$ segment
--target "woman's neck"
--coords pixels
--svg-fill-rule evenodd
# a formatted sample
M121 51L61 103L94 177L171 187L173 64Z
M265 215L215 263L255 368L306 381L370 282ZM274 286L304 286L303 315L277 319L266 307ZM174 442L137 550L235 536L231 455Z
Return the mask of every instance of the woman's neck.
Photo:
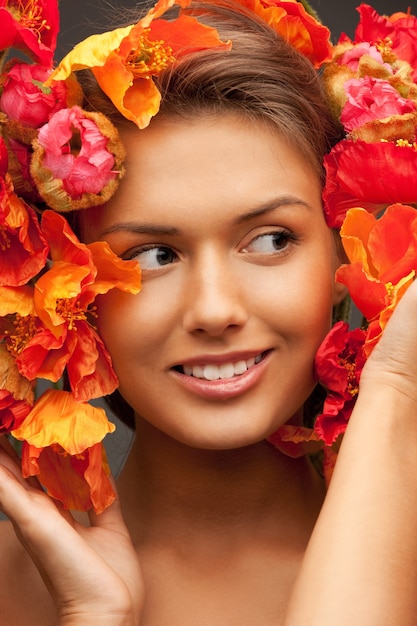
M278 452L266 441L250 446L233 450L217 451L192 448L172 439L143 420L138 420L136 439L118 486L125 517L134 541L141 542L168 532L172 538L192 528L194 537L201 529L203 536L213 531L220 538L223 534L225 539L242 531L247 534L251 527L277 532L290 530L299 537L310 534L324 496L323 484L307 459L291 459Z

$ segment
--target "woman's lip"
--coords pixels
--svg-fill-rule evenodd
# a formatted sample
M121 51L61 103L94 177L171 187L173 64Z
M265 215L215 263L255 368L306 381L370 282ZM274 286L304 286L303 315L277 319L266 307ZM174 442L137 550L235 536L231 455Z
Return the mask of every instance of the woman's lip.
M252 358L255 358L267 352L267 350L253 350L255 351L236 352L225 354L220 354L216 355L210 354L202 355L188 359L174 365L175 369L186 366L194 367L193 366L210 364L221 365L227 363L234 363L243 360L248 360Z
M195 394L208 399L219 400L224 400L236 397L244 393L256 385L262 376L269 363L270 350L268 351L260 362L254 365L241 375L237 375L232 378L209 380L186 375L176 369L171 369L170 372L179 384L189 391Z

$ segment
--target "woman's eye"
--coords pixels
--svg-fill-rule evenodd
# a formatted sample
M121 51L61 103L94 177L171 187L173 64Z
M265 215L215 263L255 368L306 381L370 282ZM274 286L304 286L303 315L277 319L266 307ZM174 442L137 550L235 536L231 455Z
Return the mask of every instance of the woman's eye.
M275 231L275 232L263 234L256 237L246 246L245 250L249 252L260 254L270 254L282 252L286 249L291 242L295 240L294 235L288 231Z
M169 247L154 245L156 246L148 246L133 250L129 254L129 258L137 260L139 263L142 271L158 269L162 267L175 262L178 257L174 250Z

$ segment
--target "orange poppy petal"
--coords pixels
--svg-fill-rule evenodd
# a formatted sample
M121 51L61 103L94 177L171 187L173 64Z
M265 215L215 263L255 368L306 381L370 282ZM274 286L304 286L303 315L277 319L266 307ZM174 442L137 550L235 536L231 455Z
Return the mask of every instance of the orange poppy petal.
M105 435L114 431L116 427L108 420L104 410L86 403L77 403L71 393L53 389L49 389L38 399L31 411L21 426L12 432L15 438L26 441L37 448L44 448L55 444L60 446L70 455L82 454L86 449L103 440Z

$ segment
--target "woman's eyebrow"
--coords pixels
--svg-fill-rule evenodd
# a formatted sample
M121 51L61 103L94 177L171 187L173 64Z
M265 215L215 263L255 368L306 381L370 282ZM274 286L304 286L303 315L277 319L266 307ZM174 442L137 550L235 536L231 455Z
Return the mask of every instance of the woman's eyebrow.
M131 220L126 222L117 222L108 227L100 235L100 237L113 233L122 232L128 232L140 234L163 235L177 235L181 234L179 229L175 227L169 226L146 223L138 223ZM237 217L235 221L236 224L243 223L252 219L266 214L282 207L298 205L311 211L312 206L306 202L295 196L279 196L279 197L260 204L259 206Z
M100 236L108 235L108 234L120 232L131 232L141 234L166 235L178 235L180 231L177 228L168 226L161 226L153 224L130 222L118 222L110 226L103 231Z
M309 210L312 210L312 205L295 196L280 196L261 204L256 208L240 216L239 215L235 222L239 224L245 222L257 217L262 216L282 207L291 206L300 206Z

